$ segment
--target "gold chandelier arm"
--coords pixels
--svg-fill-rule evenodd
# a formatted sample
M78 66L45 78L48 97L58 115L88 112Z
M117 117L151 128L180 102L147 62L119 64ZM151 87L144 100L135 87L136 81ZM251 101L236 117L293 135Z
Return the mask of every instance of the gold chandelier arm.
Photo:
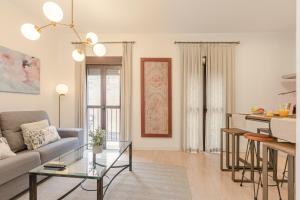
M57 23L55 24L59 25L72 28L72 24L61 23Z
M72 29L80 42L82 42L82 40L79 34L75 28L76 27L72 26Z
M50 23L40 27L38 26L36 26L37 28L36 27L37 31L41 31L41 30L50 26L55 26L56 24L57 23L50 22Z
M71 24L74 25L74 4L73 0L71 0Z

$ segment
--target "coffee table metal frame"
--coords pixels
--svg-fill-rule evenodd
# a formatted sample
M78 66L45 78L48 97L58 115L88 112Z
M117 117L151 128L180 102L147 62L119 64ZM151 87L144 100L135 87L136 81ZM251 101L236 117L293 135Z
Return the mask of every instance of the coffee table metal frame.
M130 172L131 170L132 172L132 142L130 142L130 143L120 154L115 160L112 165L108 168L102 176L96 179L97 183L97 200L103 200L106 192L109 187L115 178L123 171L128 168ZM63 199L79 187L88 179L90 179L83 175L82 177L78 176L74 177L70 175L58 174L42 173L31 171L29 173L29 192L30 200L37 200L37 187L38 185L37 180L37 176L40 175L50 177L59 177L78 178L82 178L83 180L70 190L59 198L57 199L59 200ZM109 171L109 170L113 168L119 168L120 170L110 179L109 183L104 186L103 183L103 179ZM129 164L123 165L115 165L115 164L119 159L128 149L129 151ZM94 163L97 165L104 166L98 163Z

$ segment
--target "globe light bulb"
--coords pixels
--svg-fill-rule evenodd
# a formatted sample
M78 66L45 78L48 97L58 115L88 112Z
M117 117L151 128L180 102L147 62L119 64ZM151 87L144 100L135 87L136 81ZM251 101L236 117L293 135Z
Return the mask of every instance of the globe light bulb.
M106 53L106 47L101 43L99 43L95 45L94 44L93 51L95 54L95 55L100 56L104 56Z
M33 40L38 40L40 37L40 32L38 31L36 26L32 24L28 23L21 25L21 32L26 39Z
M92 32L90 32L86 34L86 38L87 42L93 45L97 43L98 42L98 38L96 34Z
M68 89L69 90L67 85L63 84L58 84L56 87L56 92L60 95L64 95L68 93Z
M73 59L77 62L81 62L85 59L85 55L82 50L78 49L74 49L76 50L73 50L72 55Z
M47 19L53 22L60 22L63 18L63 12L60 6L57 4L51 1L50 1L43 3L43 12Z

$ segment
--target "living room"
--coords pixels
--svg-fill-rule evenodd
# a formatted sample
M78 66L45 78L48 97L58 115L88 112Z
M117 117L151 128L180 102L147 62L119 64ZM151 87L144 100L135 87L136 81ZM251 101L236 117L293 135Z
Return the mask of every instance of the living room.
M6 145L0 146L8 155L0 152L0 199L84 199L249 199L295 199L295 168L296 114L296 1L273 1L269 0L249 2L233 0L220 1L144 1L50 0L2 0L0 4L2 30L0 41L0 129ZM9 170L10 165L26 165L16 158L30 148L26 142L26 124L47 120L47 131L55 133L58 139L48 144L38 141L38 145L31 150L37 158L32 160L26 169ZM102 149L97 153L93 147L97 139L95 135L100 135ZM271 152L267 162L271 165L264 170L264 148ZM55 162L65 168L53 170L44 166ZM245 155L255 152L255 163ZM259 128L269 129L263 133L258 133ZM161 69L151 71L151 65ZM61 19L51 19L51 14ZM14 140L18 132L19 141ZM241 140L237 145L231 143ZM74 152L63 157L69 151ZM48 1L49 10L45 8Z

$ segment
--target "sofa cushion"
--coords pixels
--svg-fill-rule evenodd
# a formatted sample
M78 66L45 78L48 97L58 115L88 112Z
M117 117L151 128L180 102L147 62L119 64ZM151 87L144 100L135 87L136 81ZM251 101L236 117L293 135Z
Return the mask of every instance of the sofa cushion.
M17 152L26 149L26 144L25 146L20 126L23 124L28 123L34 122L46 119L49 121L48 114L44 111L18 111L14 112L2 112L0 115L0 125L2 133L2 134L7 140L9 144L12 151Z
M30 151L22 151L24 152L17 153L17 155L13 157L10 157L0 161L0 185L17 177L23 174L28 172L32 169L40 165L41 163L40 156L38 152Z
M2 131L5 130L14 130L16 131L21 130L20 127L22 124L34 122L43 120L47 119L49 122L49 119L47 113L44 111L17 111L13 112L2 112L0 115L0 123Z
M24 142L23 135L22 136L22 131L18 131L6 130L7 131L3 131L3 137L5 137L10 147L13 152L17 152L25 150L27 148Z
M53 159L76 148L79 147L79 142L78 138L72 137L68 138L63 138L60 140L42 147L35 150L36 151L40 153L41 162L44 163Z

